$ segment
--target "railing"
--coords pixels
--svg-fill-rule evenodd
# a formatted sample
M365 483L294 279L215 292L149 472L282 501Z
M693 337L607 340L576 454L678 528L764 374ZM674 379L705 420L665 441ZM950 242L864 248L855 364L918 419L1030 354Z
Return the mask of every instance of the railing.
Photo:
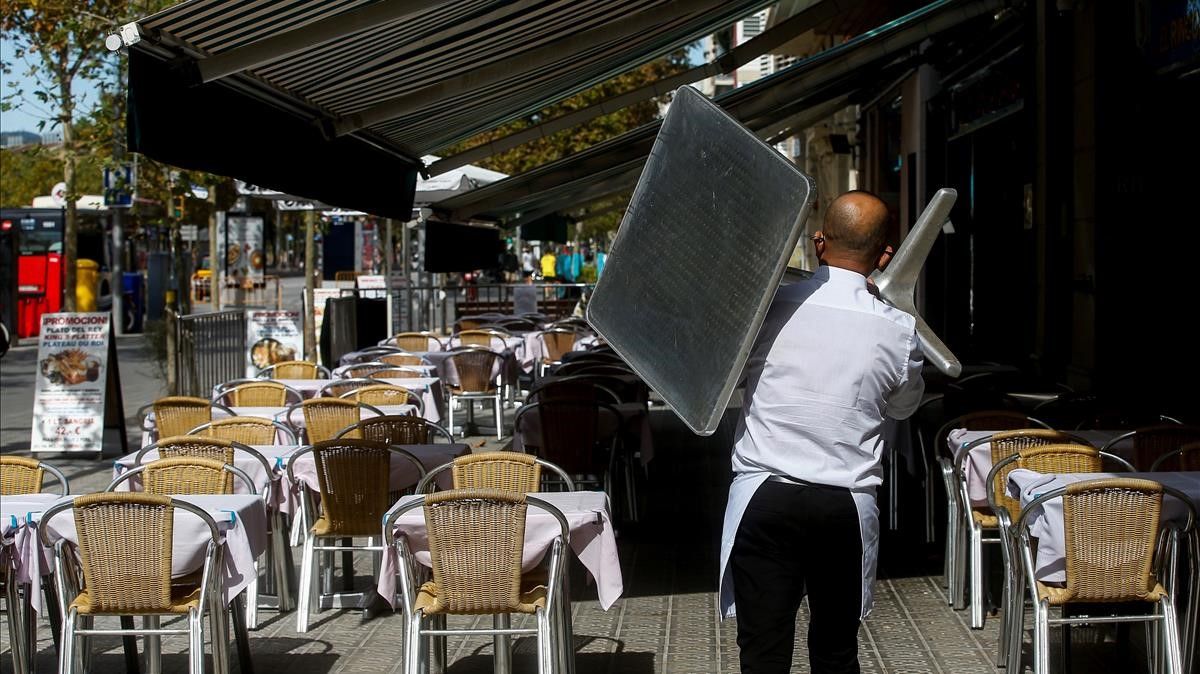
M231 310L212 313L192 314L175 318L175 346L168 354L168 359L174 359L174 371L175 379L173 388L175 395L189 395L208 398L214 385L245 376L246 360L245 350L246 334L245 310Z
M590 295L595 284L530 284L504 284L433 286L392 286L393 331L397 332L412 330L431 330L445 334L452 331L455 321L461 317L491 312L510 314L518 312L515 295L523 288L531 288L536 298L536 310L553 318L565 317L572 314L583 295Z

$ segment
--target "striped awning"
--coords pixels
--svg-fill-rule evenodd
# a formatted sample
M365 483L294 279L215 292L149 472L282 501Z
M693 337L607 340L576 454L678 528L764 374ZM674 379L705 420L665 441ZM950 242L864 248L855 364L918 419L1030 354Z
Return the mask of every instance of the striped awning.
M123 28L126 43L165 59L180 59L176 72L194 82L221 83L305 117L331 137L358 136L382 148L415 159L517 117L531 113L715 31L769 3L762 0L396 0L190 0Z
M833 113L829 105L844 106L850 95L892 80L923 58L919 45L924 41L970 23L980 32L993 24L992 13L1003 4L1002 0L941 0L869 31L845 43L798 62L781 71L715 98L717 103L759 136L769 140L787 129L802 129ZM433 205L434 210L453 220L484 219L517 224L570 208L578 207L631 189L652 146L660 123L654 122L575 154Z

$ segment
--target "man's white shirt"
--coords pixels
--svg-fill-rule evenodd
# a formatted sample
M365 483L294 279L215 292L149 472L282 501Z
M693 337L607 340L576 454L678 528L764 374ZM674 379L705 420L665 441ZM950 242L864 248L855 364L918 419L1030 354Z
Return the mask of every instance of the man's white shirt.
M881 301L868 290L866 276L842 268L821 266L812 278L778 289L746 366L746 390L741 419L736 430L732 464L735 475L726 512L722 546L721 604L726 615L732 615L733 594L726 568L741 517L753 494L768 477L777 475L811 483L848 488L854 496L863 528L864 568L863 616L869 611L878 537L874 490L882 481L883 425L886 418L903 419L914 413L923 395L922 358L912 316Z

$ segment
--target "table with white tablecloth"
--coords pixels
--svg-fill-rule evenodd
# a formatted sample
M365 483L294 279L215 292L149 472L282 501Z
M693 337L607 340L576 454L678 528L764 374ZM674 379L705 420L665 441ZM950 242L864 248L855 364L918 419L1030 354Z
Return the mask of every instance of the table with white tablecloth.
M623 593L623 584L614 531L610 517L607 497L603 492L578 491L574 492L543 492L529 495L544 500L560 510L568 522L570 533L570 548L596 582L600 606L607 611ZM548 551L552 542L560 533L559 523L552 515L531 505L526 512L525 539L522 558L522 569L528 571L536 567ZM422 508L417 508L398 518L395 535L404 537L417 562L426 566L431 566L427 531ZM398 562L395 549L390 547L385 554L378 584L378 593L394 604L397 585ZM392 509L418 499L422 496L405 496Z
M423 417L437 424L442 417L443 394L440 378L433 376L422 376L405 378L381 378L377 380L380 384L387 384L407 389L411 391L421 398L423 409ZM312 379L300 380L276 379L275 381L295 389L306 399L315 398L322 388L331 383L338 381L337 379ZM426 369L437 369L427 365Z
M290 424L287 417L288 407L239 406L230 408L237 417L257 417L277 421L286 425L294 424L299 429L303 429L305 425L303 411L298 408L291 416ZM155 421L153 412L149 412L143 425L142 447L155 443ZM385 415L405 415L415 412L417 406L411 405L375 405L374 407ZM220 408L212 408L212 419L226 418L230 415ZM360 408L360 418L364 419L376 416L370 409ZM286 444L284 438L277 436L276 442L280 444Z

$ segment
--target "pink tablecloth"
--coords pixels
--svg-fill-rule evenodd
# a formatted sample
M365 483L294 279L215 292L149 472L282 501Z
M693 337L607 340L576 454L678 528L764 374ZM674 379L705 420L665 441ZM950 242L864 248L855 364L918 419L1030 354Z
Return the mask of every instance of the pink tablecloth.
M596 582L600 604L607 611L623 593L623 583L614 532L610 518L607 497L603 492L578 491L574 492L547 492L529 495L546 501L560 510L568 522L570 533L570 548ZM531 506L527 510L522 566L526 570L531 570L542 560L560 529L557 519L544 511ZM418 563L430 566L427 532L422 509L418 507L397 520L396 534L405 538ZM379 594L395 604L398 563L394 547L385 552L378 585ZM418 496L406 496L399 501L397 506L422 498Z
M262 495L271 481L277 479L286 460L301 445L256 445L251 447L259 452L267 461L270 471L265 470L261 462L251 455L241 451L234 451L234 466L247 473L251 479L258 494ZM136 466L137 451L114 460L113 478L119 477L122 473ZM140 478L134 477L118 486L117 491L140 490ZM278 507L284 497L280 489L276 488L268 505L272 507ZM158 450L150 450L143 459L143 464L159 459ZM234 479L234 493L248 493L242 480Z
M968 455L963 462L963 468L966 478L968 494L972 506L982 507L988 505L986 478L993 466L990 443L984 442L971 448ZM964 429L956 429L949 432L948 443L951 450L956 454L966 445L978 439L989 436L1002 431L972 431ZM1108 430L1084 430L1069 432L1088 441L1098 448L1110 440L1124 433L1124 431ZM1132 443L1122 443L1115 448L1118 454L1132 450Z
M199 495L177 496L172 498L193 504L204 510L216 521L221 537L223 564L219 570L224 600L227 604L248 585L255 573L255 560L265 551L268 538L268 527L266 510L261 499L255 496L234 494L230 495ZM207 527L195 514L176 508L173 527L172 577L181 577L201 568L208 542L211 538ZM74 517L65 511L51 519L48 535L51 544L62 538L77 543ZM38 610L39 588L34 587L31 595ZM29 527L29 534L34 534L34 528Z
M50 572L50 558L46 551L42 551L36 541L36 522L41 513L61 498L58 494L38 494L6 495L0 499L0 560L13 566L18 584L30 584L37 575Z
M440 421L442 412L440 408L443 398L441 383L437 376L431 377L395 378L378 379L379 383L393 385L408 389L420 396L422 400L424 418L436 423ZM327 379L289 380L275 380L296 390L306 399L315 397L323 387L335 380ZM424 366L428 369L437 369L430 366Z
M285 407L231 407L236 416L246 416L272 419L288 425L286 414L289 408ZM147 415L143 427L142 447L153 443L155 423L153 412ZM386 415L401 415L408 414L417 409L412 405L383 405L385 406L374 406ZM292 420L299 428L303 429L305 424L303 412L299 408L292 414ZM212 414L214 419L224 418L230 416L221 410L213 408ZM361 418L369 418L376 415L368 409L362 408L360 412ZM283 443L283 438L277 437L276 443Z
M1008 479L1008 492L1012 497L1020 499L1022 509L1039 496L1061 487L1085 480L1111 478L1135 478L1151 480L1180 490L1189 497L1195 507L1200 508L1200 472L1158 472L1043 474L1018 468L1010 473ZM1038 542L1034 564L1036 577L1043 582L1064 582L1066 578L1065 569L1065 529L1061 499L1053 499L1040 506L1041 512L1031 513L1030 533ZM1186 507L1177 500L1168 496L1163 499L1162 521L1183 521L1186 517Z

